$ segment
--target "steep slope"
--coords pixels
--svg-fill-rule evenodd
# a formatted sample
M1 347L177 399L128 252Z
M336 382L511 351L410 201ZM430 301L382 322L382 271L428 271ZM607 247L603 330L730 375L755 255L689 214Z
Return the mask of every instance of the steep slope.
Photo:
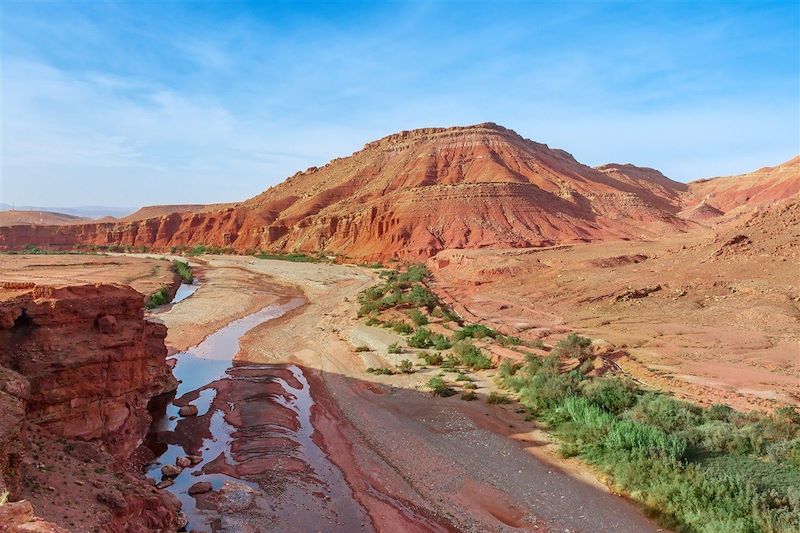
M688 184L688 191L685 201L688 208L700 204L705 204L726 213L740 206L755 206L788 198L800 192L800 155L784 163L771 167L766 167L743 175L720 177L695 181Z
M336 159L321 168L310 168L246 202L214 211L176 213L142 220L55 227L30 226L0 229L0 247L11 248L32 244L67 247L77 244L118 244L163 247L188 244L207 244L232 247L240 252L260 249L277 250L325 251L360 259L425 258L447 248L522 247L613 239L648 238L668 230L687 228L692 224L675 216L680 207L677 198L685 187L649 170L618 172L613 169L596 170L578 162L568 153L525 139L512 131L492 123L466 127L420 129L392 135L368 144L350 157Z

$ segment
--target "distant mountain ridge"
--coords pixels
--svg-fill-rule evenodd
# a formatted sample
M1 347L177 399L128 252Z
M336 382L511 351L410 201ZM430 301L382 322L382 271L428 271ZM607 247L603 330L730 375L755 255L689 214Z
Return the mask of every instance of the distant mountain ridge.
M467 127L429 128L400 132L369 143L353 154L298 173L246 202L182 210L159 207L149 209L155 216L138 220L28 228L0 228L0 247L16 247L29 243L67 247L76 244L117 244L163 248L179 245L209 244L247 252L257 250L323 252L343 255L357 260L424 259L446 248L525 247L615 239L642 239L692 228L698 224L679 215L694 200L693 185L675 182L654 169L612 163L593 168L576 161L568 152L523 138L513 131L491 122Z

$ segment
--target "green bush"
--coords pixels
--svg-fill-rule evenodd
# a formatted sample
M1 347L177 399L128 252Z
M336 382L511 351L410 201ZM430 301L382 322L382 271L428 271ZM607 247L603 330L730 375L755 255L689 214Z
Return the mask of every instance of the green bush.
M404 299L404 302L412 305L418 308L423 307L427 308L429 312L433 310L438 303L438 297L426 287L420 284L415 284L407 294Z
M166 287L162 287L162 288L151 294L148 299L145 306L149 309L153 309L162 305L169 303L169 295Z
M467 342L462 342L455 345L453 350L459 358L461 363L470 368L475 369L487 369L492 367L492 360L486 356L481 349Z
M461 399L467 401L471 401L477 399L477 394L473 391L469 390L464 392L461 395Z
M508 378L516 374L516 372L522 368L522 364L515 363L508 359L503 359L499 366L498 370L498 374L501 379Z
M506 387L519 392L522 404L551 424L562 443L561 452L567 456L578 456L602 470L617 487L658 515L660 521L675 531L700 532L734 531L759 532L800 531L800 428L790 412L782 411L771 416L754 413L743 414L721 406L703 409L661 394L641 392L634 383L617 377L587 379L575 372L560 374L560 358L530 356L523 367L501 366L500 380ZM572 342L561 346L561 353L572 356L586 342Z
M490 338L494 338L499 334L494 330L481 324L472 324L463 327L454 333L453 338L455 341L459 341L470 338L475 339L480 339L488 337Z
M178 274L181 279L186 283L192 283L194 278L192 272L191 268L187 262L180 261L174 260L172 264L172 268L174 272Z
M583 337L571 332L568 336L561 340L554 346L553 355L557 357L570 358L575 358L584 359L587 354L587 350L591 343L591 339Z
M427 386L431 389L434 395L445 397L451 396L455 394L455 390L448 386L442 378L438 376L432 378L427 382Z
M422 312L417 309L411 309L408 314L412 320L415 326L420 326L428 324L428 320L426 316Z
M410 347L421 348L429 348L433 346L432 333L429 329L422 327L418 327L412 336L408 338L407 342Z
M307 255L303 253L290 253L280 254L263 252L255 255L255 258L267 260L281 260L293 262L319 262L321 258Z
M444 359L441 353L436 352L432 353L426 353L422 356L426 363L426 364L434 366L438 366L443 363Z
M360 345L355 348L355 352L368 352L372 350L367 346L365 345Z
M487 403L492 404L505 404L510 403L510 399L507 395L495 392L491 392L487 399Z
M634 408L627 415L634 420L643 422L665 430L673 432L685 430L700 424L702 420L700 408L686 402L679 401L664 394L654 393L645 393L639 400Z
M398 354L404 352L398 343L391 343L387 348L388 353L393 354Z
M582 383L582 394L588 401L612 413L619 413L633 406L638 397L638 387L631 380L614 376L610 376L591 380Z
M411 361L407 359L403 359L405 360L402 360L399 366L399 371L402 373L409 374L413 373L413 365Z
M371 367L370 367L365 370L367 371L365 372L378 375L392 375L395 373L392 369L384 367L375 368Z

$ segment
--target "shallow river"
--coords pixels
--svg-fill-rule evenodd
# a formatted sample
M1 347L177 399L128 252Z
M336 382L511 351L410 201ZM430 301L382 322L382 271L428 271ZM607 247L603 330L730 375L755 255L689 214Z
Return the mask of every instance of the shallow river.
M175 463L179 457L192 455L203 456L201 461L182 470L167 489L179 498L190 521L187 530L240 531L247 526L267 530L323 530L332 528L350 531L369 530L369 519L354 498L340 471L315 440L312 419L313 400L309 383L301 368L293 365L268 365L233 362L241 337L254 327L279 317L302 304L303 299L294 299L283 305L271 305L231 323L209 336L200 344L174 356L174 374L181 382L174 396L157 398L150 404L153 421L147 444L156 455L146 474L158 482L162 481L161 466ZM213 492L194 496L188 494L189 487L200 481L210 482ZM197 416L179 417L179 407L190 403L198 408Z

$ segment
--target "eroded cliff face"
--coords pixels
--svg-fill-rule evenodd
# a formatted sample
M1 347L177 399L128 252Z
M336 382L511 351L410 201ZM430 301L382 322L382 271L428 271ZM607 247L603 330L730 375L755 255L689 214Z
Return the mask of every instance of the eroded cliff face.
M141 444L150 422L146 407L150 397L175 389L176 383L166 362L166 326L145 320L141 294L127 286L91 285L60 287L44 287L21 284L0 285L6 296L0 303L0 364L26 377L31 382L27 418L58 436L102 441L113 454L125 457Z
M151 420L146 407L152 397L175 389L177 384L166 361L165 326L144 319L143 295L124 285L87 285L52 287L0 282L0 492L7 492L10 501L26 500L34 506L22 503L4 507L0 519L10 524L8 531L62 531L48 528L47 520L73 531L99 528L104 531L174 531L180 521L178 501L169 494L160 492L129 466L128 458L142 444Z

